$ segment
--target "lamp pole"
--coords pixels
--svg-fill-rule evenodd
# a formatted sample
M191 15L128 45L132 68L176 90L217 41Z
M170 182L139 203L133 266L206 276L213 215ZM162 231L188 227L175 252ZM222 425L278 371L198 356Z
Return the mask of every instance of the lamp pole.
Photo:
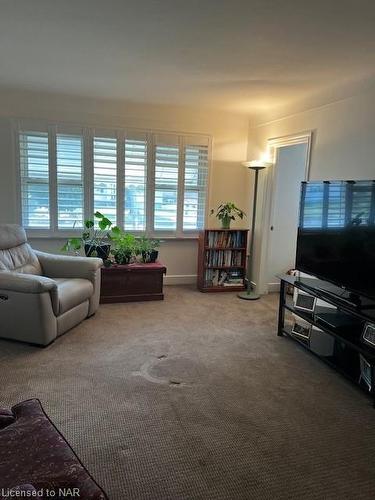
M245 300L256 300L260 298L260 295L254 292L253 289L251 280L252 278L252 262L254 249L255 233L256 213L257 203L258 181L259 171L264 169L271 164L267 162L257 161L251 161L249 162L244 162L243 164L250 169L255 171L254 190L253 203L252 220L251 231L251 235L248 258L247 262L246 285L246 291L238 293L238 297Z

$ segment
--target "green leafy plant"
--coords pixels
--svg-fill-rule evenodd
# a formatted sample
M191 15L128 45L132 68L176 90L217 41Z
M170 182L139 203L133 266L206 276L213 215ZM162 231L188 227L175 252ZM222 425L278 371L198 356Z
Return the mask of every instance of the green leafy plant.
M108 241L109 239L109 231L113 223L105 216L101 212L96 211L93 219L85 220L82 235L78 237L69 238L62 248L63 251L70 252L74 252L77 256L83 246L84 248L86 256L98 256L104 259L108 257L110 246ZM95 224L95 220L97 221L97 225Z
M135 236L131 234L125 232L117 226L114 226L111 230L109 237L113 245L111 252L117 264L128 264L137 251L137 242Z
M243 219L246 215L244 211L240 209L232 202L228 202L219 205L216 209L211 209L210 215L212 215L216 212L215 216L221 221L223 229L229 229L231 221L237 218Z
M159 248L160 244L160 239L152 239L145 237L147 236L143 236L136 239L137 248L136 252L141 258L144 263L151 262L155 262L158 254L157 248Z

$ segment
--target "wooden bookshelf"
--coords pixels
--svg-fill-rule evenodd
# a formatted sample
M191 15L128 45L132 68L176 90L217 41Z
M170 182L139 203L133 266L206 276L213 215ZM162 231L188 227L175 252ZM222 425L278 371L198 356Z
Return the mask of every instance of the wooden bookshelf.
M248 231L235 229L213 229L201 231L199 236L198 257L198 268L197 287L202 292L220 292L241 291L245 289L244 281L246 274L246 261L247 241Z

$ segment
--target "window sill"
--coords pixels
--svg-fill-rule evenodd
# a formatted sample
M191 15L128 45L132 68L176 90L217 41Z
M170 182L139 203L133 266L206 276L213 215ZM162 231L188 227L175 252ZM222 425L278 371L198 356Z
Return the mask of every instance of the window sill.
M65 240L69 238L75 237L79 237L82 231L72 232L64 232L54 233L46 232L44 233L39 231L29 230L26 229L28 239L33 240ZM192 234L182 235L177 236L169 235L162 235L154 234L149 236L150 238L159 239L162 241L197 241L199 237L197 232Z

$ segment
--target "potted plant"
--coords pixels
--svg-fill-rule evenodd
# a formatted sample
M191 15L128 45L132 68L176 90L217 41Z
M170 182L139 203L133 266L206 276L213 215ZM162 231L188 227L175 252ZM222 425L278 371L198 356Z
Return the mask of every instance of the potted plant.
M68 252L73 251L77 256L83 246L86 257L99 257L104 260L108 259L110 248L110 243L108 242L109 236L109 230L112 226L112 222L108 218L98 211L94 215L94 219L89 219L84 222L84 228L81 237L77 237L69 238L61 250ZM97 227L95 223L95 218L97 221Z
M141 256L142 263L153 263L157 261L158 255L158 251L157 249L160 245L160 240L156 239L150 239L144 236L137 238L137 254Z
M120 265L129 264L132 258L136 253L137 245L135 236L131 234L125 232L117 226L113 227L109 236L113 246L111 250L111 254L112 254L116 263Z
M232 202L225 202L227 203L221 204L217 207L215 216L220 220L222 225L222 229L229 229L231 221L237 218L243 219L245 215L246 216L245 212L240 209ZM211 209L211 215L215 214L215 209Z

